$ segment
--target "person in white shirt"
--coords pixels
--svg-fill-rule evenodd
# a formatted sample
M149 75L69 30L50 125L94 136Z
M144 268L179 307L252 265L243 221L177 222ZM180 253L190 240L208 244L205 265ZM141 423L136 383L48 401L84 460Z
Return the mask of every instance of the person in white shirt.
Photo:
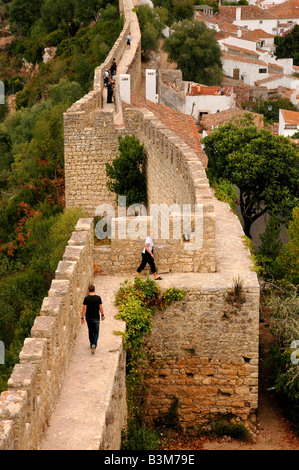
M131 41L131 34L130 32L126 38L127 44L127 49L130 49Z
M153 251L154 243L154 235L152 232L146 239L144 248L142 252L142 260L140 265L137 270L138 275L140 274L147 264L149 264L151 269L151 273L154 274L155 281L156 280L162 280L162 278L157 275L156 268L154 260L154 255Z

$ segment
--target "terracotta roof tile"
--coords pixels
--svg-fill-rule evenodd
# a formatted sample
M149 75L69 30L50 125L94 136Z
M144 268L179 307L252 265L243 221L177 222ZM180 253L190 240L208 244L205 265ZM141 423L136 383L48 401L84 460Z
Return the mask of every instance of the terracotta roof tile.
M259 85L276 80L284 77L284 75L282 74L273 73L272 75L266 78L259 80L254 83L257 85Z
M260 65L267 66L268 68L268 64L265 62L261 60L257 59L253 59L247 58L240 56L232 55L226 52L222 52L222 58L223 58L227 60L232 60L238 62L243 62Z
M154 103L146 99L142 96L136 93L131 93L131 106L124 103L122 107L126 108L130 107L141 108L145 108L151 112L171 131L195 152L199 159L206 169L207 166L207 157L201 146L198 130L192 117L179 112L158 103Z
M270 18L269 13L269 9L262 9L254 5L247 5L245 6L220 6L219 11L218 18L225 21L232 22L236 20L236 9L239 8L241 9L241 20L252 19L265 19Z
M298 126L299 124L299 112L281 109L281 111L283 115L284 120L286 124Z
M236 51L241 53L255 56L259 56L260 54L253 50L249 49L242 48L237 46L225 43L222 44L227 48L227 49Z
M269 38L273 38L276 36L271 34L270 34L261 29L256 29L254 30L248 30L242 31L242 39L250 40L255 41L260 39Z
M263 115L255 113L249 112L245 110L238 108L232 108L227 110L214 114L203 115L200 123L203 129L207 131L208 133L212 131L212 127L218 126L224 124L238 116L246 114L250 114L253 118L255 125L259 128L263 128Z
M232 22L236 20L236 9L239 8L241 9L241 20L260 19L284 19L299 18L299 0L289 0L280 4L267 9L263 9L258 7L254 5L238 6L220 6L218 18L221 20Z
M268 9L269 13L270 13L272 18L280 18L284 19L291 18L299 18L299 0L290 0L280 4L279 4Z
M186 95L191 96L189 95L194 96L198 95L198 92L200 92L200 95L210 96L215 95L221 95L221 86L209 86L194 84L195 85L191 85L191 91L190 93L186 93ZM224 95L226 95L230 96L233 91L233 88L228 86L224 86Z

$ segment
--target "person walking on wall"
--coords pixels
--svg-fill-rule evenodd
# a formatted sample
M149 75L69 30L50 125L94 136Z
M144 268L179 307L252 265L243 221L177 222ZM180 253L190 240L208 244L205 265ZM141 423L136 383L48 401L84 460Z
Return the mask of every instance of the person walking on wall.
M152 232L146 239L144 248L142 252L142 260L140 265L137 270L138 276L146 266L148 263L151 269L151 273L155 275L154 276L155 280L162 280L162 278L157 275L156 268L154 260L154 255L153 251L154 243L154 235Z
M81 324L84 324L84 320L86 319L88 330L91 352L93 355L97 347L100 325L100 312L101 314L101 320L105 319L102 303L101 297L95 293L95 285L90 285L88 289L89 293L84 299L83 304L83 309L81 319Z
M108 83L109 79L109 72L107 68L104 73L104 81L105 87Z
M114 80L110 81L109 81L106 86L107 88L107 103L112 103L113 93L113 91L115 84Z
M117 68L117 66L115 58L113 58L112 63L110 69L110 76L112 80L116 74Z
M130 32L126 38L127 42L127 49L130 49L131 41L131 34Z

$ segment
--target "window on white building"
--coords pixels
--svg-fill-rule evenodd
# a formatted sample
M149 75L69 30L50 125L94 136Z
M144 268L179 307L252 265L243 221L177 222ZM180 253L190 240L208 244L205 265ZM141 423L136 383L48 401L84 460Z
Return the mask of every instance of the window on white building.
M267 73L267 69L265 68L261 68L260 70L259 68L259 73Z

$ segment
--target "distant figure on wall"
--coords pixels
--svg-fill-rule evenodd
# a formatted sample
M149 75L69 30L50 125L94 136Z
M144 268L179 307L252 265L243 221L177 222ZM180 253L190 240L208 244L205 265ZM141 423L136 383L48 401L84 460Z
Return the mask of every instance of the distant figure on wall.
M154 276L155 280L162 280L162 278L157 276L156 268L154 260L153 248L154 246L154 235L152 232L146 239L144 248L142 252L142 260L140 265L137 270L138 276L146 266L148 263L151 269L151 273L155 275Z
M113 58L112 63L110 69L110 76L112 80L113 78L116 74L117 68L117 66L115 58Z
M130 49L131 41L131 35L130 32L126 38L127 42L127 49Z
M100 322L100 312L101 314L101 320L105 319L102 303L101 297L96 294L94 285L90 285L88 289L90 294L84 298L83 305L83 309L81 317L81 322L83 325L85 318L87 323L91 352L93 355L97 347L98 338L99 334Z
M110 81L109 81L106 86L107 90L107 103L112 103L113 93L113 91L115 84L114 80Z
M104 73L104 81L105 87L108 83L109 79L109 72L107 68Z

